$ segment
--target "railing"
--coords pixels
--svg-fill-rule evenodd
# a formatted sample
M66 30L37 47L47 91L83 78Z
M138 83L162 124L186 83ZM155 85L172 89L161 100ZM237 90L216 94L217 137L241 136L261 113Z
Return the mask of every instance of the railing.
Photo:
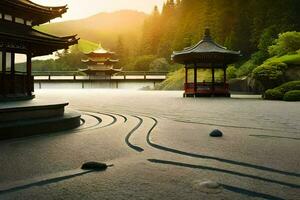
M50 81L59 80L72 81L99 80L165 80L167 76L168 72L160 72L130 71L126 71L120 72L112 76L93 76L81 75L76 71L68 71L62 72L64 71L38 72L35 71L31 73L35 76L35 80L44 81Z
M221 83L217 82L213 84L209 82L205 82L207 83L197 83L197 88L196 93L202 94L217 93L224 94L228 93L229 89L229 84L227 83ZM185 90L186 94L194 94L195 92L194 88L195 89L194 85L196 84L192 83L186 83L185 86Z

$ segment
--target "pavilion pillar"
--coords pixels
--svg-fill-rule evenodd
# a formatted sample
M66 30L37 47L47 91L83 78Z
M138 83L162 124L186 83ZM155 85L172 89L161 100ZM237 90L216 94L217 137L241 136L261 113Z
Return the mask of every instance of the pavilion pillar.
M10 73L11 85L11 92L14 93L15 93L15 53L13 52L11 52L11 73L10 71L11 75Z
M226 88L227 79L227 75L226 66L224 66L224 87Z
M31 95L32 91L32 87L31 89L32 86L30 86L34 83L31 83L32 69L32 63L31 59L32 57L30 53L27 54L26 70L27 74L26 83L27 87L26 90L28 91L26 91L28 95Z
M5 81L6 77L6 49L3 49L2 52L2 73L1 80L2 84L0 85L2 85L1 90L2 95L5 96L6 94L6 79Z
M197 92L197 66L198 65L194 64L194 96L196 96Z
M214 65L211 65L212 73L212 94L214 97L215 91L215 70Z
M186 65L185 67L185 84L189 83L188 82L188 69Z

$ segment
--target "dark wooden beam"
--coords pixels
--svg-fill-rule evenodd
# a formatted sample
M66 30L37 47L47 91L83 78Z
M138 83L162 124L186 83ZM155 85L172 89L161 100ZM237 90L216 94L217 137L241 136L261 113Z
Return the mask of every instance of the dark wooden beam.
M26 68L27 74L26 85L27 83L27 88L26 88L28 96L29 95L31 95L32 91L31 85L32 85L31 81L32 77L32 62L31 57L32 59L31 53L28 53L27 56Z
M11 93L15 93L15 53L13 52L11 52L11 72L10 76L11 82L11 88L10 86Z
M5 78L6 80L6 49L2 49L2 69L1 84L1 93L4 97L6 95L6 91L7 91L5 82L6 82Z
M197 66L198 65L194 64L194 95L196 95L197 91Z
M212 74L212 95L214 95L215 91L215 69L213 64L211 64Z

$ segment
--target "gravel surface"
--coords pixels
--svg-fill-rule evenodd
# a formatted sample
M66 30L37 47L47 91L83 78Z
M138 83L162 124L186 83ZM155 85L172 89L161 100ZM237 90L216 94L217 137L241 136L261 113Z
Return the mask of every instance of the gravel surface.
M182 92L111 90L38 90L36 94L37 98L49 101L70 101L70 108L81 111L84 122L80 128L66 132L49 134L0 142L0 199L94 199L208 199L238 200L243 199L286 199L295 200L300 199L300 104L296 102L264 101L254 96L234 96L230 98L182 98ZM110 166L104 171L99 172L80 170L82 164L91 161L105 163ZM220 139L208 136L216 128L225 134Z

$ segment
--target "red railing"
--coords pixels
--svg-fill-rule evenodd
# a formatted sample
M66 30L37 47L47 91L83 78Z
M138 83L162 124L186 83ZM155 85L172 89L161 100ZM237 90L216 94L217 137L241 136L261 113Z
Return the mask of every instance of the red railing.
M215 82L214 87L212 83L206 82L204 83L197 83L196 92L195 91L194 83L186 83L184 87L186 95L187 94L213 94L211 93L218 94L225 94L229 93L229 84L220 83L216 83Z

